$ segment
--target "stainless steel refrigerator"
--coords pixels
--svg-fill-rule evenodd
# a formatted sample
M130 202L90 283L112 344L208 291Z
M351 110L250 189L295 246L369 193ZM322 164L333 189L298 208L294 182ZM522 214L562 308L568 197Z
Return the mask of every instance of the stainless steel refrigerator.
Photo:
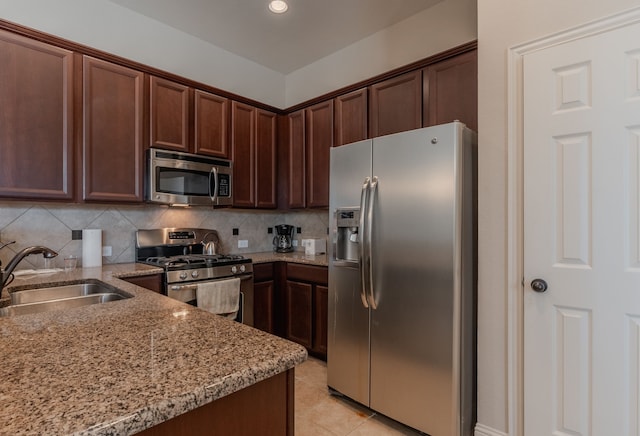
M471 435L475 423L476 231L476 134L459 122L445 124L366 140L330 149L330 204L328 378L329 388L378 412L432 436Z

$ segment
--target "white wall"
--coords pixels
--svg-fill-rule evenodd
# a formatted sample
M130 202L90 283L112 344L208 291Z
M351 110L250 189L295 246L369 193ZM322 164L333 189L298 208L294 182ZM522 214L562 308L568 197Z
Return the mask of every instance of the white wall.
M285 107L285 75L274 71L175 29L115 4L104 0L0 0L0 18L51 34L185 77L267 104L281 108Z
M540 0L534 1L512 0L483 0L478 2L479 82L479 302L478 421L481 435L519 434L509 419L510 412L507 358L507 308L505 304L510 289L506 281L506 267L508 262L506 250L507 128L507 57L510 47L582 24L638 5L638 0Z
M473 40L477 39L476 0L445 0L395 25L374 34L322 59L291 73L286 76L286 107L291 106L345 86L350 85L388 71Z

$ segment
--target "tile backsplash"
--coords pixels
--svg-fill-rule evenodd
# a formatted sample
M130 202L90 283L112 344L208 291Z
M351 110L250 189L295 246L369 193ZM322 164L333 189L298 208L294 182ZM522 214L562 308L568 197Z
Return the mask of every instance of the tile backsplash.
M34 245L43 245L58 252L59 256L53 259L51 267L62 267L64 256L75 255L82 261L82 240L72 240L72 230L81 230L85 228L102 228L102 245L112 247L112 256L103 257L103 263L120 263L133 262L135 255L135 230L171 227L194 227L215 229L219 233L222 253L246 253L272 250L273 234L268 234L268 228L280 224L290 224L301 228L301 233L296 235L296 239L327 237L328 211L257 211L232 209L190 208L171 208L167 206L149 205L124 206L120 205L99 205L10 202L0 202L0 240L2 244L12 241L17 241L0 250L0 259L5 266L20 249ZM32 255L25 258L18 268L44 268L44 258L40 255ZM238 240L248 240L248 248L238 248ZM238 235L233 235L233 229L238 229Z

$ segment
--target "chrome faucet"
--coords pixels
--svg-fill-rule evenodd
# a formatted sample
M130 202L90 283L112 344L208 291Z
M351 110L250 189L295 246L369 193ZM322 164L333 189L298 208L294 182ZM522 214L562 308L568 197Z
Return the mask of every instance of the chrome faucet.
M13 271L22 260L27 256L33 254L42 254L46 258L51 258L56 257L58 253L44 246L31 246L25 248L16 254L10 261L5 269L2 269L0 261L0 294L5 285L10 284ZM2 248L10 244L15 243L15 241L0 246Z

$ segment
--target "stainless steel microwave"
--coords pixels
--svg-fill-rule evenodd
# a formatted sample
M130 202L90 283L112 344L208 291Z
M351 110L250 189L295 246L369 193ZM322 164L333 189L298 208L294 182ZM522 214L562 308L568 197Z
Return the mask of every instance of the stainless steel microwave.
M220 206L232 204L232 187L233 166L230 160L172 151L150 148L148 151L146 197L147 201L157 203L179 205L209 205Z

